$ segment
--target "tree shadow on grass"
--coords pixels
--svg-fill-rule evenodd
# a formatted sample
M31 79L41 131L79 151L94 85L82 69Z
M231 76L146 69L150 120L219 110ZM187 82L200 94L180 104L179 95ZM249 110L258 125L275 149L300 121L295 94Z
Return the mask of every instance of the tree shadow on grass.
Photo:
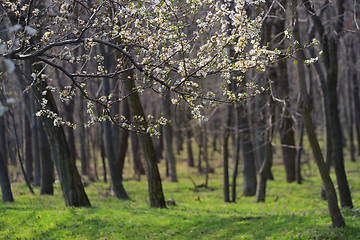
M308 221L310 217L304 216L272 215L254 216L244 216L228 214L220 216L215 214L183 212L168 210L158 210L152 211L149 215L149 209L140 210L134 214L132 213L130 217L104 216L100 214L83 214L79 215L76 211L72 211L68 218L59 220L55 225L29 237L37 239L139 239L263 239L272 235L295 230L299 223Z

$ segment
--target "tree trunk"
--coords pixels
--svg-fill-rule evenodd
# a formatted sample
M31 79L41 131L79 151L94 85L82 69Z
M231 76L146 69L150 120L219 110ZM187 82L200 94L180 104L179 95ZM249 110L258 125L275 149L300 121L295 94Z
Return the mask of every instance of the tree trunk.
M105 150L108 162L110 174L112 182L113 190L117 198L122 199L130 199L123 185L122 180L122 175L121 171L122 171L120 160L116 155L116 152L113 140L114 138L113 132L112 125L108 120L102 123L103 128L104 138ZM105 78L103 80L103 88L104 96L110 95L110 88L109 79ZM121 149L121 151L126 151L126 149Z
M3 202L13 202L14 200L12 193L11 188L10 182L8 174L8 170L4 160L0 154L0 182L2 194L2 198Z
M34 183L32 183L36 186L41 186L41 160L39 152L40 152L39 145L39 128L41 123L38 117L33 117L33 121L31 126L32 138L32 145L33 151L32 149L33 154L34 164Z
M177 182L176 163L176 161L173 150L172 132L172 128L169 122L164 126L163 127L164 132L163 130L164 143L166 154L166 158L168 162L169 166L169 171L170 181L173 182ZM171 120L171 112L170 108L171 104L170 98L170 94L169 90L166 90L164 94L165 94L161 99L162 107L165 119Z
M40 149L41 169L41 183L40 194L42 194L53 195L54 169L54 165L51 156L50 145L43 127L39 126L39 130L38 132Z
M331 136L332 140L333 156L335 167L335 171L339 188L341 206L347 208L351 208L353 207L351 195L350 190L348 183L344 165L343 145L341 127L338 110L337 91L338 64L337 59L337 40L333 39L329 39L329 45L330 65L327 69L328 76L327 78L328 100L328 105L331 128Z
M122 173L123 175L123 170L125 163L125 159L128 148L129 131L124 129L120 129L119 134L119 139L117 155L118 159L117 160L119 163L119 171L121 179L123 179ZM123 111L122 113L124 117L125 116L126 119L130 119L130 111L129 106L126 99L124 100Z
M274 128L274 121L275 117L274 110L275 106L274 102L270 99L268 101L268 117L266 130L265 137L266 141L265 146L265 151L266 155L264 161L263 159L262 164L259 171L259 184L257 185L256 194L256 202L264 202L266 197L266 191L267 181L271 172L271 169L273 162L272 140Z
M296 168L296 181L299 185L300 184L302 183L301 170L301 158L303 146L304 125L304 124L302 120L301 120L299 128L299 139L296 154L296 158L295 162Z
M229 156L230 158L229 149L229 143L230 129L232 122L232 117L233 105L230 104L226 106L226 113L227 111L226 121L223 133L223 186L224 202L230 202L229 187L230 187L229 182ZM236 185L236 184L233 179L233 185L237 186Z
M71 155L76 159L78 155L77 154L75 141L76 139L74 133L74 129L72 128L68 128L66 129L68 142ZM72 122L74 122L74 118L75 100L76 99L75 97L66 104L65 105L65 113L67 121ZM80 131L82 131L82 127L81 126ZM81 114L84 114L84 112L81 112Z
M188 160L187 162L189 167L193 167L195 166L193 153L192 146L192 138L193 134L190 123L189 123L191 119L191 115L190 114L186 114L187 118L186 123L186 129L187 137L186 135L187 152Z
M205 186L208 187L209 174L211 169L210 170L210 166L208 154L208 145L207 128L205 121L202 125L202 139L201 139L203 147L203 157L205 164Z
M103 138L101 136L103 135L102 132L103 134L103 129L101 129L100 139L100 151L102 163L103 175L103 179L104 183L107 183L107 171L105 158L106 158L105 146Z
M297 73L298 77L300 94L299 99L299 103L302 114L304 119L304 123L307 133L311 148L313 152L314 158L321 176L322 181L326 192L328 207L333 227L341 227L346 225L340 211L334 186L324 161L322 153L315 133L311 116L311 106L309 97L307 91L305 76L305 69L303 63L297 63ZM296 40L300 42L299 44L301 47L301 41L299 31L297 12L298 0L292 0L291 4L293 15L294 36ZM296 55L297 59L305 59L303 52L299 51Z
M136 133L132 132L130 134L131 138L132 156L133 156L134 170L138 180L140 181L141 175L143 175L145 174L145 170L143 164L141 160L141 155L138 137Z
M58 174L66 206L81 207L89 207L91 206L83 186L80 175L76 167L74 156L71 155L64 133L63 127L55 127L51 119L44 117L43 120L44 130L50 143L51 154ZM33 87L34 92L39 99L45 98L47 101L47 108L53 112L58 113L58 111L53 97L49 91L44 97L41 93L46 89L47 85L45 82L37 82Z
M33 169L33 165L32 146L32 138L31 134L30 121L28 116L25 112L24 114L24 140L23 145L24 143L24 147L25 155L24 153L25 159L25 163L26 173L28 177L30 182L33 182L34 178Z
M355 147L353 129L354 122L353 109L353 101L351 92L352 88L352 83L351 79L352 77L356 77L356 73L354 73L351 71L349 71L349 77L347 87L347 97L345 94L344 99L345 103L346 101L348 102L346 107L345 107L347 110L347 116L348 121L347 123L349 138L349 142L350 158L352 162L355 162L356 160L355 151Z
M186 138L187 148L187 152L188 160L187 162L189 167L193 167L195 166L194 164L194 160L192 148L192 140L188 132L187 140ZM188 131L189 133L189 130Z
M247 106L242 104L239 106L240 116L240 127L241 135L240 146L242 154L243 172L244 181L243 192L243 196L254 196L256 193L257 182L256 175L256 170L254 158L253 154L253 146L251 140L249 125L247 115Z
M292 120L290 114L287 110L284 110L284 115L282 119L282 121L280 125L280 138L282 146L282 150L284 163L286 171L286 179L288 183L290 183L296 180L296 169L295 165L296 153L294 137L294 132L292 128Z
M8 170L5 157L7 156L5 150L7 149L3 146L5 139L5 134L3 134L5 129L4 122L4 116L0 116L0 130L1 134L0 139L1 143L0 148L0 182L2 194L2 198L3 202L13 202L14 200L11 189L11 187L8 172Z
M240 159L240 148L241 134L240 130L241 126L240 115L241 114L240 109L240 105L236 105L235 107L236 121L236 127L238 131L236 133L235 140L235 144L234 163L234 169L232 177L232 181L231 192L232 197L231 201L234 202L236 202L236 182L238 174L238 170Z
M351 208L353 207L351 195L348 183L344 166L343 145L341 127L339 117L337 95L338 69L338 60L337 51L340 34L343 29L344 11L345 4L344 0L340 0L336 2L338 11L337 14L338 15L335 29L335 36L328 36L324 34L324 27L312 8L309 2L303 1L304 5L311 14L314 23L321 37L324 38L323 43L324 56L323 56L325 63L327 75L327 98L328 102L327 106L329 113L329 123L331 127L331 138L335 171L339 188L341 206L347 208Z
M161 179L157 163L156 155L151 137L148 133L139 133L138 135L140 144L142 149L143 155L145 162L145 170L147 175L150 206L156 208L166 208L165 198L163 192ZM135 90L135 83L131 72L129 72L127 77L124 76L124 89L125 93L128 97L128 101L132 117L137 116L143 117L145 121L145 116L142 108L138 94ZM146 122L140 124L146 128Z
M353 93L355 112L355 125L358 147L358 156L360 156L360 109L360 104L359 87L359 83L357 77L353 77L352 79L353 85Z

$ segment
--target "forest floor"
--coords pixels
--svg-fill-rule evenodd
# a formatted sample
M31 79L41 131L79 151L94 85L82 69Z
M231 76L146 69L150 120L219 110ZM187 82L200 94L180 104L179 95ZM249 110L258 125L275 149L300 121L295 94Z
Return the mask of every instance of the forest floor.
M235 203L223 203L222 172L220 163L210 162L215 168L215 173L209 175L209 188L194 189L194 182L198 185L205 183L205 176L197 173L197 169L187 167L185 161L179 161L178 168L179 183L172 183L164 177L163 186L166 199L175 201L175 206L170 206L166 209L153 209L149 207L145 177L140 181L134 181L131 167L126 168L124 185L132 200L122 201L114 198L109 188L109 183L95 182L88 182L86 191L92 204L92 208L77 208L65 207L61 192L59 183L55 183L55 196L39 196L39 189L35 189L37 195L31 195L23 183L13 183L12 187L15 199L14 203L0 203L0 239L161 239L320 239L360 239L360 163L359 158L356 164L346 160L346 168L353 198L354 208L342 210L347 226L339 229L333 229L329 227L331 223L326 202L320 199L321 180L314 164L304 164L302 173L304 178L304 184L286 183L284 169L282 165L276 163L273 169L275 180L268 182L266 202L262 203L256 203L253 197L245 197L241 196L242 184L242 174L238 178L238 197ZM165 170L162 162L160 167L163 177Z

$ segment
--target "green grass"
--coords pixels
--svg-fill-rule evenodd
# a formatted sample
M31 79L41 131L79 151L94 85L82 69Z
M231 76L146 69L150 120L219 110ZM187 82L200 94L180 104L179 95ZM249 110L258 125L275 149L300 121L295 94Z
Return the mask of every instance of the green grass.
M16 183L12 185L15 199L14 203L0 203L0 239L360 239L360 214L359 210L360 194L360 162L354 163L346 162L346 168L349 172L348 176L353 198L354 210L341 210L348 227L335 230L329 227L330 223L326 202L319 199L321 183L314 165L311 166L311 174L307 165L303 166L303 174L306 178L302 186L294 183L287 184L285 180L284 166L276 165L272 168L276 179L268 182L267 198L265 203L254 203L254 197L241 197L242 176L239 176L238 197L237 203L227 204L223 203L221 168L216 168L215 174L211 174L209 184L214 190L203 190L198 192L192 191L193 185L189 176L198 184L204 183L204 176L197 174L195 169L188 168L185 163L181 162L178 167L179 175L179 183L174 183L164 180L163 185L166 199L173 198L176 202L176 206L170 206L166 209L150 209L147 194L147 187L143 176L143 181L127 180L124 184L131 198L128 202L112 198L108 183L92 183L85 189L92 204L93 208L70 208L64 206L59 184L55 184L55 196L40 196L36 188L36 195L30 195L24 183ZM126 167L127 178L132 177L131 168ZM212 162L212 166L219 166L219 163ZM161 163L161 172L164 173L164 167Z

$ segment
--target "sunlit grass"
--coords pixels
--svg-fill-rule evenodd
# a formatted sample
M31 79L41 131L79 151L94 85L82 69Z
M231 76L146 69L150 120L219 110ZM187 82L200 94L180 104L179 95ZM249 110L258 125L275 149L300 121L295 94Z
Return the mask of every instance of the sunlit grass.
M285 182L284 167L276 163L273 168L275 180L268 182L266 203L254 203L254 197L241 197L242 187L242 177L240 173L238 183L238 198L236 203L223 203L222 184L222 170L220 164L221 155L214 153L211 165L217 167L214 174L210 175L209 185L212 189L201 189L194 191L194 185L190 177L198 184L202 184L206 181L204 175L198 174L196 169L187 167L183 155L179 157L178 171L179 183L172 183L164 177L163 185L166 199L172 199L176 202L176 206L170 206L166 209L149 209L145 177L139 182L131 179L133 175L130 165L125 170L125 187L131 197L130 201L122 201L114 198L111 193L109 185L101 182L91 183L85 188L92 204L92 208L73 208L65 207L59 184L55 184L55 196L40 196L36 188L36 195L31 195L23 183L16 183L12 184L15 199L14 203L0 203L0 239L270 239L360 239L360 215L359 211L360 193L360 180L359 163L345 162L353 197L354 210L342 210L348 227L340 229L333 229L329 227L330 223L326 202L320 200L320 194L321 182L315 166L303 165L303 173L305 180L301 186L295 183L289 184ZM160 165L161 175L166 176L163 161Z

